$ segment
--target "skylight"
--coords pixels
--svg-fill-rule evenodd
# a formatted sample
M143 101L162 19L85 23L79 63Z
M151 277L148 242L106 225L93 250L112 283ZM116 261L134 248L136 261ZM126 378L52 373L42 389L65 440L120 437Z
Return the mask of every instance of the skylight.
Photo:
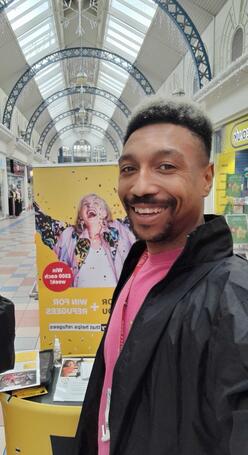
M134 63L137 57L144 40L146 34L156 12L157 6L153 0L110 0L109 11L106 23L106 28L104 38L103 47L110 51L120 55L131 63ZM130 73L119 68L114 64L101 62L99 68L99 86L120 97L128 79Z
M31 65L48 54L59 49L59 47L53 15L51 0L15 0L6 10L7 16L27 63ZM49 65L35 76L35 80L41 94L44 99L56 92L65 88L64 76L60 63ZM68 102L65 98L62 103L57 104L56 107L48 106L48 110L52 118L59 113L68 110Z
M95 103L94 107L96 111L103 112L110 117L112 117L113 114L115 109L115 104L111 102L104 98L100 97L96 97Z

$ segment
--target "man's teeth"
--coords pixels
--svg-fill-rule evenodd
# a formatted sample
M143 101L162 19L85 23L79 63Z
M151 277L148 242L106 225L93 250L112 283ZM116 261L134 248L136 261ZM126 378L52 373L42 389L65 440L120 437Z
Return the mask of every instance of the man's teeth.
M135 213L142 214L154 214L161 213L163 209L161 208L140 208L134 207L134 209Z

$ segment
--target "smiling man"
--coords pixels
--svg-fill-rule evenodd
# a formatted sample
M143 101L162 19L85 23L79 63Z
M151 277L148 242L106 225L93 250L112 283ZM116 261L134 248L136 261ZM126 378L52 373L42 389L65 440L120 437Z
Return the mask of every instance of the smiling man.
M137 108L129 122L119 163L119 196L127 212L133 230L139 240L133 245L126 260L114 295L110 320L97 354L84 403L76 437L75 454L89 455L248 455L247 425L248 421L248 263L233 254L231 234L223 216L204 215L204 199L212 188L213 166L210 161L212 130L211 122L198 106L181 99L166 100L155 96L151 97Z

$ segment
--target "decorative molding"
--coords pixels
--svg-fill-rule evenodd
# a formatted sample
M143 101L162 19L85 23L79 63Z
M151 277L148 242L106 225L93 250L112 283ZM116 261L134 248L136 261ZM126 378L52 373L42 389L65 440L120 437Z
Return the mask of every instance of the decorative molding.
M7 127L0 123L0 139L7 143L8 143L15 140L15 136Z
M16 140L16 149L20 151L26 155L27 156L33 155L34 153L34 149L29 145L22 139L17 137Z
M213 94L224 87L227 83L232 82L234 88L238 82L234 79L238 79L240 84L242 80L247 81L248 67L248 52L236 60L226 69L220 73L205 87L201 90L197 92L193 99L198 102L202 102L211 94Z

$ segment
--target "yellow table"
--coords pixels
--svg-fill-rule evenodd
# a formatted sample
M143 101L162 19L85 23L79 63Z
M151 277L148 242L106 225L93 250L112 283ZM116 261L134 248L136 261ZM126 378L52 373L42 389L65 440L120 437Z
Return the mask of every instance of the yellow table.
M80 405L67 405L48 404L30 401L30 400L13 397L6 393L0 393L0 400L2 405L5 429L7 455L52 455L52 448L50 439L50 435L70 437L74 437L75 435L81 409Z

